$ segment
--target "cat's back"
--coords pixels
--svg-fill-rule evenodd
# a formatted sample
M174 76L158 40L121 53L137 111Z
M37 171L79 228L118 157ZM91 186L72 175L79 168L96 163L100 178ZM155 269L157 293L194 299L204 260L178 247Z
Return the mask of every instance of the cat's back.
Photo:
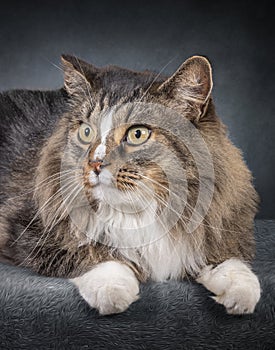
M7 144L12 147L12 146L18 139L21 141L23 137L28 142L29 137L38 131L42 136L43 132L47 133L51 127L65 110L65 105L66 97L65 92L62 90L50 91L11 90L6 92L0 93L0 121L1 125L0 138L0 146Z
M0 176L1 184L4 184L4 179L15 167L19 168L18 159L22 160L22 156L28 154L23 165L21 162L21 169L32 161L31 153L34 155L40 148L53 131L54 127L59 119L66 109L66 95L63 89L53 91L40 91L18 90L13 90L0 93Z

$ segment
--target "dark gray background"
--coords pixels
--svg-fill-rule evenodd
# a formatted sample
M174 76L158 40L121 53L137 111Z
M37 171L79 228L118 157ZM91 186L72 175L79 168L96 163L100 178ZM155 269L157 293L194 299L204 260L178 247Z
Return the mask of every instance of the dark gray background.
M206 55L213 64L214 74L214 97L218 113L227 125L232 139L243 151L248 164L254 174L256 186L262 198L262 203L259 218L275 218L275 184L272 177L275 172L274 136L275 132L274 46L275 40L274 22L275 18L271 1L167 1L87 1L83 0L49 1L33 1L6 1L0 8L0 90L17 88L50 89L59 87L62 83L59 58L61 53L75 54L97 65L116 64L137 70L150 69L170 74L188 57L195 54Z

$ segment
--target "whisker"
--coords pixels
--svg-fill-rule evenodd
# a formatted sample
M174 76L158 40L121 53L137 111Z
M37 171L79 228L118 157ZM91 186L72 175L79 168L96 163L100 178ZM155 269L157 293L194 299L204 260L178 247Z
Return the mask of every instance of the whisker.
M169 189L169 188L154 180L150 178L140 174L140 176L150 181L155 184L156 184L167 191L168 192L175 196L176 197L186 205L189 209L194 210L194 208L186 201L185 201L179 196L174 192ZM198 212L196 213L200 215L202 220L205 218Z
M49 184L59 180L59 179L67 176L71 173L70 172L74 173L74 171L73 170L69 170L64 174L59 172L48 177L42 181L35 185L33 189L20 193L21 194L13 197L10 197L6 200L8 201L16 199L36 191L39 189L43 188L45 186L49 185ZM52 179L48 182L45 182L49 180L50 179Z
M15 240L13 241L12 246L19 241L24 234L31 225L38 217L43 211L44 209L50 205L53 200L59 196L61 191L65 189L60 188L60 189L47 199L45 203L39 209L34 216L27 226L25 228ZM76 179L73 179L70 183L70 186L69 184L70 187L75 180Z
M185 221L182 219L184 218L188 219L187 218L173 209L169 204L167 201L166 201L160 196L155 192L154 193L155 197L164 204L164 206L170 209L176 213L178 217L178 219L183 225L185 227L187 226ZM198 250L199 248L200 250L200 246L196 239L197 237L198 236L194 235L192 237L195 244ZM172 238L169 231L167 231L168 236L171 243L173 244L174 242L172 239ZM162 224L162 219L161 221L160 216L158 217L161 224ZM144 183L145 188L147 188L147 187ZM163 227L166 229L168 228ZM179 257L180 259L180 256Z
M163 66L159 72L155 77L149 86L141 97L138 101L138 102L142 102L143 99L149 91L152 86L160 76L163 71L173 62L178 55L175 55L173 58L168 61L168 63L167 63Z
M151 244L156 244L156 241L158 241L164 238L165 237L167 237L172 246L174 252L181 261L181 258L179 253L176 249L176 245L174 240L172 238L169 231L162 220L161 220L160 216L158 216L158 220L160 224L163 228L164 230L164 234L158 238L158 239L143 245L143 250L141 254L141 256L142 258L145 254L144 248L145 249L148 251ZM157 214L156 213L152 207L152 204L143 197L144 198L140 198L142 202L148 205L147 207L152 214L153 215Z
M63 69L50 60L46 57L43 57L43 59L44 59L54 67L61 71L63 74Z
M76 185L73 189L71 194L67 195L67 197L65 198L63 198L62 203L58 209L54 217L51 225L49 229L50 231L55 226L61 221L62 221L69 205L72 203L76 196L70 202L69 200L73 192L78 189L79 186L81 191L82 188L83 190L83 186L78 184L76 184ZM60 215L61 210L65 207L66 205L66 207L62 214ZM59 218L56 222L56 220L59 215ZM80 191L76 194L78 195ZM70 203L67 203L68 202Z
M149 181L150 181L165 189L170 193L177 197L180 200L189 208L192 210L194 210L194 209L189 203L185 201L179 196L168 188L164 186L158 182L152 179L141 174L138 174L142 177L143 177ZM216 227L208 224L204 222L200 222L193 219L193 222L201 224L206 227L211 228L215 230L220 231L231 232L240 233L240 231L238 231L230 229L225 229L221 227ZM183 216L181 217L190 220L190 218ZM206 219L205 218L201 216L202 220ZM181 218L179 219L184 223ZM198 215L201 215L199 212ZM144 183L143 184L144 186Z
M50 234L53 227L57 225L62 219L59 221L57 221L53 226L53 222L48 230L48 225L45 227L41 236L38 241L34 247L28 255L20 265L24 265L30 257L32 262L35 259L42 249ZM75 186L67 198L72 196L75 191L76 191L76 193L72 199L72 202L82 189L82 186L80 186L80 189L78 189L79 185L78 185L76 186ZM36 253L31 259L31 257L33 253L39 245L43 238L44 238L43 242L41 246Z

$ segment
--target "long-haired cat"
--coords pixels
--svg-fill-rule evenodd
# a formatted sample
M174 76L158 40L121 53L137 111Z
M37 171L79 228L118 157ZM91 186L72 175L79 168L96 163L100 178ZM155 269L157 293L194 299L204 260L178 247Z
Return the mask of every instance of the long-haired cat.
M5 262L29 267L44 275L70 278L86 301L102 314L120 313L139 297L139 283L147 280L164 281L170 279L193 278L215 294L215 300L225 306L228 313L252 313L260 297L260 285L249 265L254 253L253 224L258 198L252 184L252 178L239 150L228 139L225 128L216 114L211 96L212 84L211 66L205 57L195 56L185 61L173 75L167 78L151 72L135 72L117 67L98 68L72 56L62 56L65 81L62 90L52 92L12 91L0 94L1 138L0 259Z

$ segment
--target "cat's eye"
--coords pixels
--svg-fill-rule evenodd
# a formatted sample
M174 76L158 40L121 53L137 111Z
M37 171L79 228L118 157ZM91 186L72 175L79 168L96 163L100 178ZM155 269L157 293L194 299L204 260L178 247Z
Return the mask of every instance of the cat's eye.
M128 130L126 136L126 140L129 145L134 145L134 146L143 144L145 142L149 139L151 132L152 131L145 126L134 126L129 129Z
M81 124L78 130L78 138L81 143L85 144L89 144L91 141L93 137L93 132L92 128L88 124L84 123L82 124Z

